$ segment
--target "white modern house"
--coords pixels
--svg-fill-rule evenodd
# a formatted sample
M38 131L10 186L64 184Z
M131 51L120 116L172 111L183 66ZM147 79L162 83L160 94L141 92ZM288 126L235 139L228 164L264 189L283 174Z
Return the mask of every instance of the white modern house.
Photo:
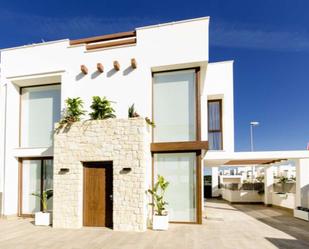
M284 159L297 159L296 171L299 182L298 206L301 202L301 195L309 191L302 188L309 184L309 152L234 153L233 70L233 61L209 63L208 45L209 17L195 19L137 28L133 31L76 40L62 40L29 45L1 50L0 107L0 173L1 215L5 217L16 216L30 216L41 209L40 201L30 194L52 187L55 195L49 202L49 208L53 213L53 227L78 228L85 226L109 226L116 230L144 231L152 214L148 204L151 198L144 192L151 187L158 174L163 175L170 183L166 196L169 203L169 221L202 224L203 198L203 167L237 163L244 164L256 160L263 160L267 167L276 161ZM98 121L86 121L90 118L85 115L83 121L75 123L70 127L55 131L55 125L60 119L67 98L79 97L83 100L85 109L89 110L93 96L105 96L112 101L118 118ZM141 117L128 119L128 109L133 103ZM146 116L155 122L154 129L145 122Z

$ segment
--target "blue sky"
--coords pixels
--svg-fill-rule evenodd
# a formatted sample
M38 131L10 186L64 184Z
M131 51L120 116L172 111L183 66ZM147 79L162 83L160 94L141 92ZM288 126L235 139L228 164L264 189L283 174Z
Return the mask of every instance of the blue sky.
M261 125L255 129L255 150L272 150L305 149L309 139L309 1L291 0L269 0L243 1L221 0L209 1L205 0L177 1L160 0L152 1L107 1L103 0L97 1L59 1L55 0L33 1L1 1L0 14L0 48L3 48L64 38L77 38L129 30L146 25L204 16L210 16L210 61L234 60L235 132L235 140L236 150L243 151L250 149L249 138L249 121L254 120L260 121Z

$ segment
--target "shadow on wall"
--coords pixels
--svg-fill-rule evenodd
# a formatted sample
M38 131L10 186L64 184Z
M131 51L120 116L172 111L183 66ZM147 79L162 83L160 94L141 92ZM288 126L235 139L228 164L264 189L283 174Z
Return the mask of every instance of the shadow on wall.
M76 74L75 80L78 81L85 77L85 74L81 72L81 74L80 72L77 76Z
M304 241L299 240L295 239L296 240L290 239L272 238L267 238L269 237L265 238L267 240L277 247L277 248L282 249L300 249L309 248L309 243L307 243Z

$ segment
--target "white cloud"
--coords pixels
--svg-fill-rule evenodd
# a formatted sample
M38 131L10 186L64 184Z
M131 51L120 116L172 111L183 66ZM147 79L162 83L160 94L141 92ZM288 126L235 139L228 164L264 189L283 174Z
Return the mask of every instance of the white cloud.
M306 32L300 32L294 31L290 32L286 31L271 30L266 27L257 27L253 25L235 24L230 24L225 22L221 22L217 23L213 22L215 23L210 24L211 34L210 32L211 37L210 41L212 46L243 48L259 49L279 51L298 51L309 52L309 34Z

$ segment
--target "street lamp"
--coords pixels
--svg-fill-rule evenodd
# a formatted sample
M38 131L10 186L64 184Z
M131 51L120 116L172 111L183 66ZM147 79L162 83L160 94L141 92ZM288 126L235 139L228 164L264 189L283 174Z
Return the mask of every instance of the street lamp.
M251 151L255 150L254 149L253 134L253 128L254 126L258 126L259 124L259 122L255 121L251 121L250 124L250 137Z
M250 124L250 139L251 151L255 150L254 149L253 134L253 128L254 126L258 126L259 124L259 122L255 121L251 121ZM253 164L252 169L252 173L251 178L253 182L254 179L254 174L255 168Z

